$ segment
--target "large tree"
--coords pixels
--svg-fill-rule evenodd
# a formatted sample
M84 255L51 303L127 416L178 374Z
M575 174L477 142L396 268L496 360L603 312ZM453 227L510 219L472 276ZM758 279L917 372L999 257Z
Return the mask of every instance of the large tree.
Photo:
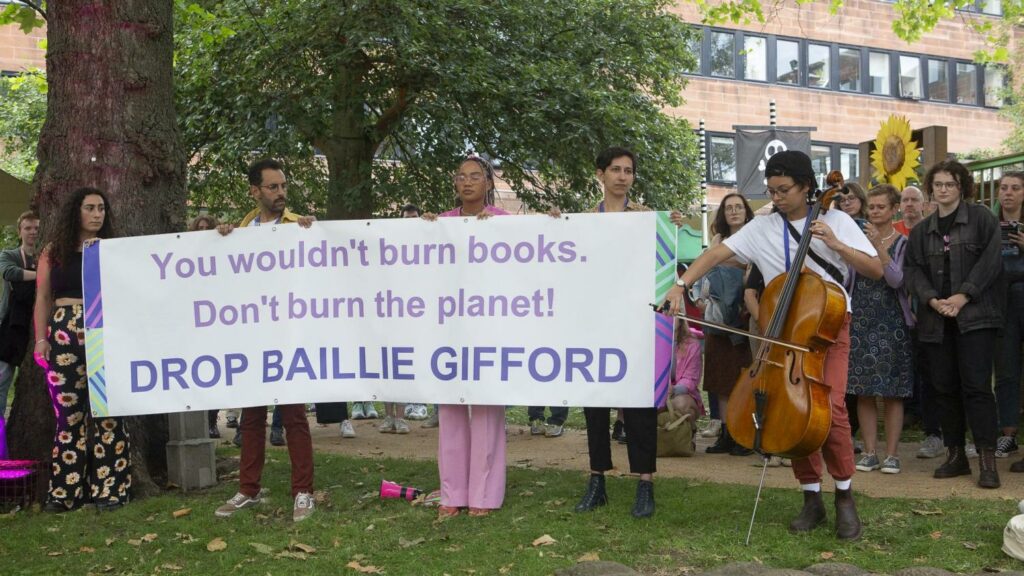
M241 168L257 154L286 157L307 195L296 200L299 210L325 204L328 218L360 218L388 211L401 201L414 201L434 210L453 204L450 176L459 156L471 150L493 158L519 197L536 208L554 204L572 210L590 206L597 194L592 160L599 149L616 144L633 147L640 155L638 191L647 203L661 208L685 206L696 196L696 140L687 122L665 115L663 107L680 105L683 74L694 61L687 49L688 26L667 11L669 0L529 0L481 3L464 0L281 0L271 3L224 0L182 6L177 58L179 108L186 141L196 160L190 183L194 202L219 210L247 205Z
M172 63L173 59L172 0L62 0L46 6L48 96L45 122L39 138L34 204L41 214L44 232L66 196L78 187L91 186L107 191L120 233L130 236L182 230L185 211L185 159L174 112ZM47 460L53 432L53 413L42 375L29 359L22 365L8 435L11 452L17 456ZM135 452L136 495L154 489L150 476L165 470L166 418L133 418L131 430Z

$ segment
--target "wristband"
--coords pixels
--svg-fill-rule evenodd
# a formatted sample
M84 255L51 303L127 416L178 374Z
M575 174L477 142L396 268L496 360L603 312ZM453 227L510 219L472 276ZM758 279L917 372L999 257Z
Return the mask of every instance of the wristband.
M37 344L41 342L45 342L46 340L46 338L41 338L43 339L37 339L35 342L35 344Z

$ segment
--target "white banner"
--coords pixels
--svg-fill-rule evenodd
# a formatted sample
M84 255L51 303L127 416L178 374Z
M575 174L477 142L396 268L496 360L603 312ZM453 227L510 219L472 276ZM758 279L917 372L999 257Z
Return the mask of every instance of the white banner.
M278 404L370 400L426 403L635 407L653 405L667 390L671 322L650 310L674 279L674 228L663 213L570 215L557 220L547 216L460 218L317 222L307 230L292 224L239 229L224 238L213 231L106 240L86 250L84 266L88 368L92 410L97 415L128 415Z

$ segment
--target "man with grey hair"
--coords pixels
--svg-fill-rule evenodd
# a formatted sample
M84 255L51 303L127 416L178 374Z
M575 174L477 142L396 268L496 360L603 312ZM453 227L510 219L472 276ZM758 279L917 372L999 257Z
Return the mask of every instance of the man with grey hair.
M908 237L912 228L918 223L922 221L927 214L926 205L922 191L916 186L910 185L903 189L900 196L900 211L903 219L894 224L894 228L902 234Z

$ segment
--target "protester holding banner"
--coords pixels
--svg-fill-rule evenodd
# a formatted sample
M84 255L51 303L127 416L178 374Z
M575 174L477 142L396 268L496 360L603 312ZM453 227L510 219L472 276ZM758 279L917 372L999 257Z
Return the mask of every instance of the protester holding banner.
M51 228L51 240L40 255L37 273L37 288L34 314L35 336L34 355L36 362L44 368L56 417L56 430L52 455L52 468L45 511L59 513L79 508L90 500L100 512L114 510L129 502L131 482L130 438L123 419L118 417L92 418L87 384L82 279L82 252L84 244L115 236L113 214L104 192L91 188L79 188L69 197Z
M882 268L874 248L848 215L836 210L829 210L813 222L809 221L808 195L817 185L810 157L799 151L785 151L773 155L766 165L767 193L777 211L769 215L757 217L721 244L707 251L695 260L666 296L673 314L678 313L684 291L715 266L735 256L742 261L755 263L769 285L778 276L786 274L799 245L797 227L813 236L810 247L812 255L803 264L824 280L842 288L846 266L851 265L859 274L876 279L882 277ZM825 383L831 387L832 422L828 437L821 451L792 462L794 474L803 489L804 503L802 511L789 525L792 532L809 532L826 521L827 515L821 496L822 458L836 483L836 534L841 539L857 539L862 531L852 492L852 477L855 472L852 443L844 400L849 356L849 313L836 343L829 347L824 362Z
M441 484L440 518L455 516L464 508L469 508L469 516L485 516L503 504L506 481L505 407L500 405L463 405L441 404L438 409L439 425L438 465ZM463 160L454 178L454 183L457 196L457 207L439 215L443 217L474 217L481 219L509 213L493 205L495 184L493 169L488 161L478 156L471 156ZM438 216L428 213L423 215L424 219L435 220Z
M239 510L257 505L261 502L261 477L265 462L267 409L263 405L243 408L240 428L242 439L239 480L240 484L239 492L216 510L215 515L219 517L229 517ZM258 206L247 214L239 226L256 227L295 222L306 229L316 220L311 216L298 216L286 208L288 186L283 164L273 159L256 161L248 170L250 193ZM314 472L312 442L304 404L279 405L287 440L287 447L292 466L291 489L294 500L293 521L300 522L314 512L313 488ZM235 228L230 224L221 224L217 229L224 236Z
M748 456L753 452L734 442L729 433L726 418L729 396L739 375L752 361L748 338L708 327L704 329L705 339L705 364L703 387L707 394L716 396L722 423L722 431L716 442L704 450L710 454L724 453L736 456ZM698 304L704 311L705 319L725 323L737 328L745 328L748 324L743 308L743 297L745 265L734 258L716 267L706 277L704 282L708 287L706 294L702 294ZM745 198L740 193L731 193L724 197L717 211L712 227L713 236L709 246L714 247L737 232L754 218L754 213Z
M631 472L640 475L632 514L636 518L650 517L655 512L655 505L652 476L656 469L657 429L657 413L655 408L626 408L622 410L627 441L627 450ZM596 175L604 190L604 199L590 211L602 213L650 211L647 207L629 199L629 194L636 177L636 159L632 152L624 148L612 147L601 152L596 161ZM586 421L590 471L590 476L585 493L574 509L578 512L586 512L607 504L604 472L613 469L609 433L610 408L586 407L584 411Z

